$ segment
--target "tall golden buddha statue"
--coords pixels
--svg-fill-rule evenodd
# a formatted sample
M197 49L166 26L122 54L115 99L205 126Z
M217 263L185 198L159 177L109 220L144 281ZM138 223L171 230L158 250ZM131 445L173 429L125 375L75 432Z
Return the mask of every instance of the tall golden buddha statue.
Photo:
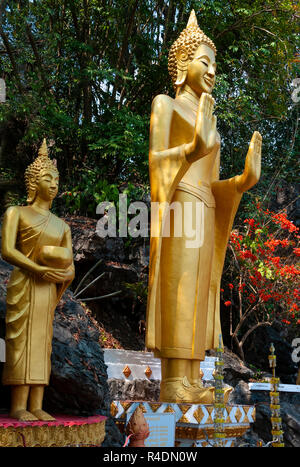
M151 113L149 162L151 193L151 201L160 205L159 214L151 223L149 289L147 311L147 324L146 345L162 361L161 402L213 403L214 389L203 387L199 373L200 362L205 359L205 350L217 347L221 331L219 311L220 293L220 282L228 239L236 212L243 193L258 182L260 175L261 147L262 138L258 132L254 132L249 147L243 173L227 180L219 180L220 154L220 137L216 129L216 118L213 114L214 100L211 95L215 83L216 69L216 47L198 26L195 12L192 11L186 28L172 46L169 55L169 71L176 90L175 99L165 95L157 95L153 101ZM190 228L183 231L182 225L190 222Z
M10 416L22 421L43 420L54 420L54 418L42 410L44 388L49 382L51 367L51 355L54 311L62 295L74 278L74 271L71 234L70 229L66 223L50 212L51 204L58 191L59 172L48 156L46 140L44 139L37 158L26 170L25 177L27 192L27 206L13 206L8 208L4 217L2 232L2 258L14 266L7 288L6 335L6 359L3 372L3 384L11 386L11 407Z

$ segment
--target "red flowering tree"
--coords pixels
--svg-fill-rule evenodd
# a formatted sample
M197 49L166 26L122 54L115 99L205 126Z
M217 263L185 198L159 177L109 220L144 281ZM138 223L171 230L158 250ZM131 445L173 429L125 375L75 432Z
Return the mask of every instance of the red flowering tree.
M271 325L276 318L291 326L300 327L300 308L299 304L300 292L299 276L300 272L299 258L300 254L299 241L299 229L292 222L288 220L285 212L275 213L263 208L257 203L255 217L244 220L244 225L239 229L232 231L229 242L229 267L225 276L228 281L228 271L231 278L221 290L223 302L229 313L229 328L232 345L244 360L243 344L248 337L258 326Z

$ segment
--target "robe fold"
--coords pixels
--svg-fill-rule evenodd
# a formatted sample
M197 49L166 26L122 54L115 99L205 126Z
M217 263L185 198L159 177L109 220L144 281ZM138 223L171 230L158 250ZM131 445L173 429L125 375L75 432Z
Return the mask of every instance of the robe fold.
M56 284L47 281L16 266L12 272L7 288L6 333L6 360L3 371L2 382L6 385L36 384L43 385L48 384L51 370L51 358L54 311L62 295L71 282ZM19 231L16 248L35 263L39 253L39 249L43 246L60 246L62 242L67 226L64 221L50 213L46 216L38 214L38 222L34 225L25 227Z
M161 208L157 220L152 222L151 227L149 274L147 313L146 347L153 350L156 357L165 358L204 359L205 350L218 347L221 332L220 315L220 284L228 240L234 219L242 194L238 192L234 178L227 180L212 180L209 186L201 195L199 188L181 181L191 165L185 158L183 147L178 146L178 152L170 158L149 153L151 197L152 202L160 203ZM203 219L205 236L203 245L194 252L184 247L185 238L176 238L171 231L170 238L163 238L164 225L168 214L167 203L190 201L195 204L195 196L201 199L205 206ZM176 270L186 270L182 277L178 277Z

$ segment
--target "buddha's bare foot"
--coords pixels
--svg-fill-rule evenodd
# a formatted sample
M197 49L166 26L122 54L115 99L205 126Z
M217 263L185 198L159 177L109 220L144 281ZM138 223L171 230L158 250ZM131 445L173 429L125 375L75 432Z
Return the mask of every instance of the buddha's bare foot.
M191 385L186 377L181 378L169 378L161 382L160 397L160 401L164 402L185 403L190 403L194 404L197 403L212 404L214 400L214 387L201 388L196 386Z
M34 414L24 409L20 409L20 410L13 411L10 413L10 417L16 419L20 421L37 421L38 419Z
M53 421L57 420L46 412L41 409L34 409L36 410L31 410L31 413L35 416L36 416L38 420L45 421Z

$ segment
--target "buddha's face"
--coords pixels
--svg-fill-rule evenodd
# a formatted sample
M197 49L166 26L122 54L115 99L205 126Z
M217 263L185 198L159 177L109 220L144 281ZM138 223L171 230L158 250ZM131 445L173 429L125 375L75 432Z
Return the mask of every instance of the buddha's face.
M200 44L195 53L193 60L189 64L187 70L186 84L188 84L194 91L199 96L204 92L209 94L212 92L215 82L216 64L214 51L206 44Z
M58 175L57 171L49 169L43 169L40 175L37 183L36 194L41 200L52 202L56 196L58 192L59 175Z

